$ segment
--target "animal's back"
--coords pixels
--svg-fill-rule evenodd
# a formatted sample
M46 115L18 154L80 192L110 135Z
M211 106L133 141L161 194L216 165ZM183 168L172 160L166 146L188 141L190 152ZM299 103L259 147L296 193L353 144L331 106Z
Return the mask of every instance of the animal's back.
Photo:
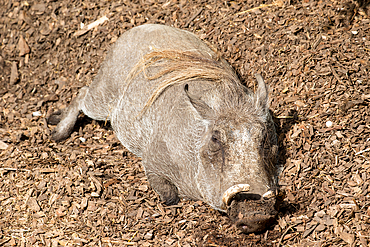
M147 53L158 51L167 51L188 52L211 60L217 57L216 53L211 49L202 41L192 33L172 27L154 24L147 24L132 29L126 32L118 39L109 52L98 73L94 81L89 87L89 91L84 100L84 106L81 107L84 113L90 117L99 120L110 120L117 136L124 146L137 155L142 157L142 149L153 135L153 128L162 128L157 125L170 124L175 124L177 116L170 116L171 107L184 107L172 104L181 104L181 97L180 93L183 93L183 87L179 88L175 86L165 91L158 100L150 109L148 113L139 120L136 119L144 107L148 99L151 95L162 78L153 80L149 80L145 74L140 72L133 75L132 79L127 82L127 77L132 70L143 58ZM161 66L161 62L151 67L148 71L154 74ZM162 114L166 114L166 121L160 120ZM157 105L162 101L162 106ZM170 123L165 123L170 119Z
M82 107L85 114L92 118L99 120L110 120L112 113L116 107L120 97L126 97L124 98L132 104L126 106L128 111L136 115L142 106L143 107L152 88L159 81L153 80L148 80L141 74L134 77L124 96L123 91L125 87L127 76L136 64L148 53L153 51L168 50L186 51L198 53L206 57L210 58L216 54L193 34L189 32L175 28L156 24L146 24L132 29L126 32L117 40L108 53L96 77L93 82L89 87L89 93L85 98L85 103L86 107Z

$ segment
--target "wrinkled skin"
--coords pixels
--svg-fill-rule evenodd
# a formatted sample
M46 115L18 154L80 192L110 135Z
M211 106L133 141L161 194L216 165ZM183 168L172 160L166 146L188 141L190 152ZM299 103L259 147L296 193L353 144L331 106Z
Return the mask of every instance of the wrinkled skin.
M262 231L272 223L276 213L277 167L277 145L275 129L268 108L268 91L262 77L257 76L258 88L255 94L241 84L230 65L194 35L185 31L160 25L144 25L132 29L121 36L113 46L94 81L89 87L83 87L77 96L65 110L56 112L49 117L49 123L58 123L52 134L52 138L58 141L67 138L73 130L78 115L81 111L88 116L97 120L109 120L120 142L133 153L142 158L148 181L166 205L176 204L181 197L204 201L214 208L227 213L240 229L246 233ZM143 58L154 51L165 51L150 58L162 56L167 58L159 59L146 68L148 76L142 73L132 73ZM148 106L148 100L160 83L164 83L165 87ZM161 67L174 67L159 77L151 76L161 72ZM239 184L243 184L244 191L234 191ZM126 80L131 74L136 74L131 81ZM172 84L171 78L178 78ZM269 198L262 197L268 194Z

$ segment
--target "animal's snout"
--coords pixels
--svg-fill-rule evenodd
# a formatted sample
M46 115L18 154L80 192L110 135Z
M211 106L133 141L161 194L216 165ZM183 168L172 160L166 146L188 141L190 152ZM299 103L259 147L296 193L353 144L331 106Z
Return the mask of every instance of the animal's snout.
M240 217L242 218L238 220L237 219L236 224L237 228L241 230L244 233L248 233L259 232L264 230L272 224L275 218L275 215L265 214L264 212L258 211L256 212L252 212L248 215Z
M229 204L227 208L227 212L230 218L234 221L236 225L243 233L247 233L260 232L265 230L272 225L275 220L277 214L276 207L277 200L276 199L276 192L272 191L269 191L262 195L244 192L237 193L230 199Z

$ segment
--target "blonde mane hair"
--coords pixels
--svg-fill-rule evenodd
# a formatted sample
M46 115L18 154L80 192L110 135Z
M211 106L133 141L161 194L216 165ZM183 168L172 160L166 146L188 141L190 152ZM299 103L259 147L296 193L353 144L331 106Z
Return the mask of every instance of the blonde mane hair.
M154 91L148 99L145 105L139 114L139 118L144 113L167 88L172 86L189 80L200 79L221 84L220 82L232 82L237 83L239 80L235 73L228 66L226 62L220 60L220 56L209 58L207 58L198 53L188 51L168 50L158 50L147 53L133 68L128 75L124 84L123 95L126 93L127 89L131 84L133 79L141 72L142 72L147 80L154 80L164 76L162 81L157 84ZM158 66L160 70L152 75L147 75L147 70L153 66Z

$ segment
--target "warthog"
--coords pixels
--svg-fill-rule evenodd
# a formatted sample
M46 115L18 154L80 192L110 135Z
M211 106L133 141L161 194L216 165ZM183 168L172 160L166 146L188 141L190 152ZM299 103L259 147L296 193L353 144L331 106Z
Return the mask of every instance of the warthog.
M273 121L268 109L269 103L267 87L261 75L256 75L258 87L255 93L243 86L230 65L203 42L192 33L168 26L150 24L136 27L124 33L112 47L91 86L81 88L78 95L65 110L53 113L49 118L49 123L57 125L51 136L57 141L67 138L71 133L80 112L95 120L109 120L120 142L129 150L141 158L150 185L158 193L165 204L170 205L178 203L180 197L203 201L216 209L227 213L240 229L246 233L262 231L271 224L277 213L277 139Z

